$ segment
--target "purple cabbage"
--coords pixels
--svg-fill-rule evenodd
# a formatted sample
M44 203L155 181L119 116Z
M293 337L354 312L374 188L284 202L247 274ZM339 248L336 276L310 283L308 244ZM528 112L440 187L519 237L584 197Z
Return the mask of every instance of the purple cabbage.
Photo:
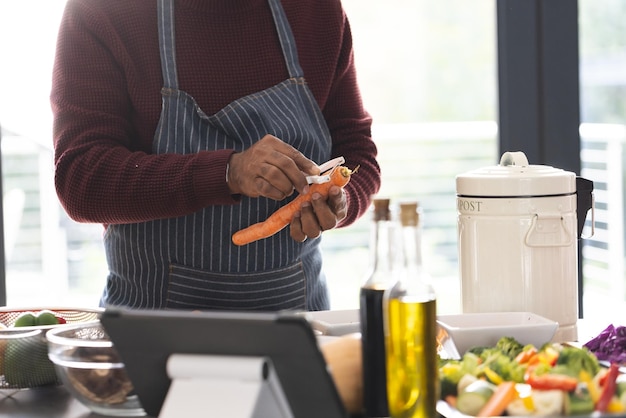
M586 348L595 355L598 359L610 362L623 364L626 363L626 326L619 326L615 327L611 323L608 327L595 337L582 346Z

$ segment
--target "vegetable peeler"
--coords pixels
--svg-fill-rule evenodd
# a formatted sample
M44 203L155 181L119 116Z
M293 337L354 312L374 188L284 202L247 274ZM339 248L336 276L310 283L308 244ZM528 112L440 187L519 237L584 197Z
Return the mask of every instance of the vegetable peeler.
M335 158L328 161L319 165L320 175L314 175L306 177L308 184L321 184L330 181L330 177L329 173L335 168L339 166L345 162L345 158L341 156L336 158Z

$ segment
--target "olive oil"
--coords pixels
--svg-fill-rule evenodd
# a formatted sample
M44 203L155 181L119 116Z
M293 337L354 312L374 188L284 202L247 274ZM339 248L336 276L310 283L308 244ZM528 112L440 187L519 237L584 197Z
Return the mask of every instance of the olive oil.
M400 204L401 250L403 263L394 269L395 284L386 291L383 298L387 384L387 396L390 418L428 418L437 416L436 405L439 395L438 368L436 334L436 296L427 278L422 264L421 245L420 211L416 202Z
M437 416L436 405L439 395L437 352L436 343L436 299L424 300L407 297L398 299L391 299L388 303L389 326L386 338L387 362L386 366L388 375L387 383L389 415L394 418L429 418Z

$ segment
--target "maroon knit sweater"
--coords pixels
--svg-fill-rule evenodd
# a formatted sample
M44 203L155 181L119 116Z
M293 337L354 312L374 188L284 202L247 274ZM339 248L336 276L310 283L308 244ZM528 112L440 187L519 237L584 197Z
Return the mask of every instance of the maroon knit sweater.
M202 152L193 155L152 154L152 141L160 114L162 81L158 42L156 0L69 0L61 23L54 67L51 100L54 116L55 182L58 195L69 216L80 222L129 223L186 215L209 205L238 203L230 194L225 179L226 163L233 150ZM205 114L213 114L235 99L270 87L289 77L267 0L176 0L175 7L176 53L180 88L193 96ZM363 108L355 73L349 24L338 0L282 0L283 6L293 31L305 77L326 119L333 138L332 156L345 156L347 167L361 166L346 189L349 206L348 215L341 226L350 224L367 210L371 195L379 191L380 172L370 131L371 119Z

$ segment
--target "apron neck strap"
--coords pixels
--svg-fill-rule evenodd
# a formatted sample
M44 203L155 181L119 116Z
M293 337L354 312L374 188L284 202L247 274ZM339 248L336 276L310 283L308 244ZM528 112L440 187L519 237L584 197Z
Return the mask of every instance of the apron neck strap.
M174 16L174 0L158 0L157 8L158 28L159 41L161 65L164 86L169 88L178 89L178 80L176 64L175 39Z
M295 78L303 76L303 72L300 66L295 40L283 8L279 0L269 0L270 6L279 38L290 77Z

